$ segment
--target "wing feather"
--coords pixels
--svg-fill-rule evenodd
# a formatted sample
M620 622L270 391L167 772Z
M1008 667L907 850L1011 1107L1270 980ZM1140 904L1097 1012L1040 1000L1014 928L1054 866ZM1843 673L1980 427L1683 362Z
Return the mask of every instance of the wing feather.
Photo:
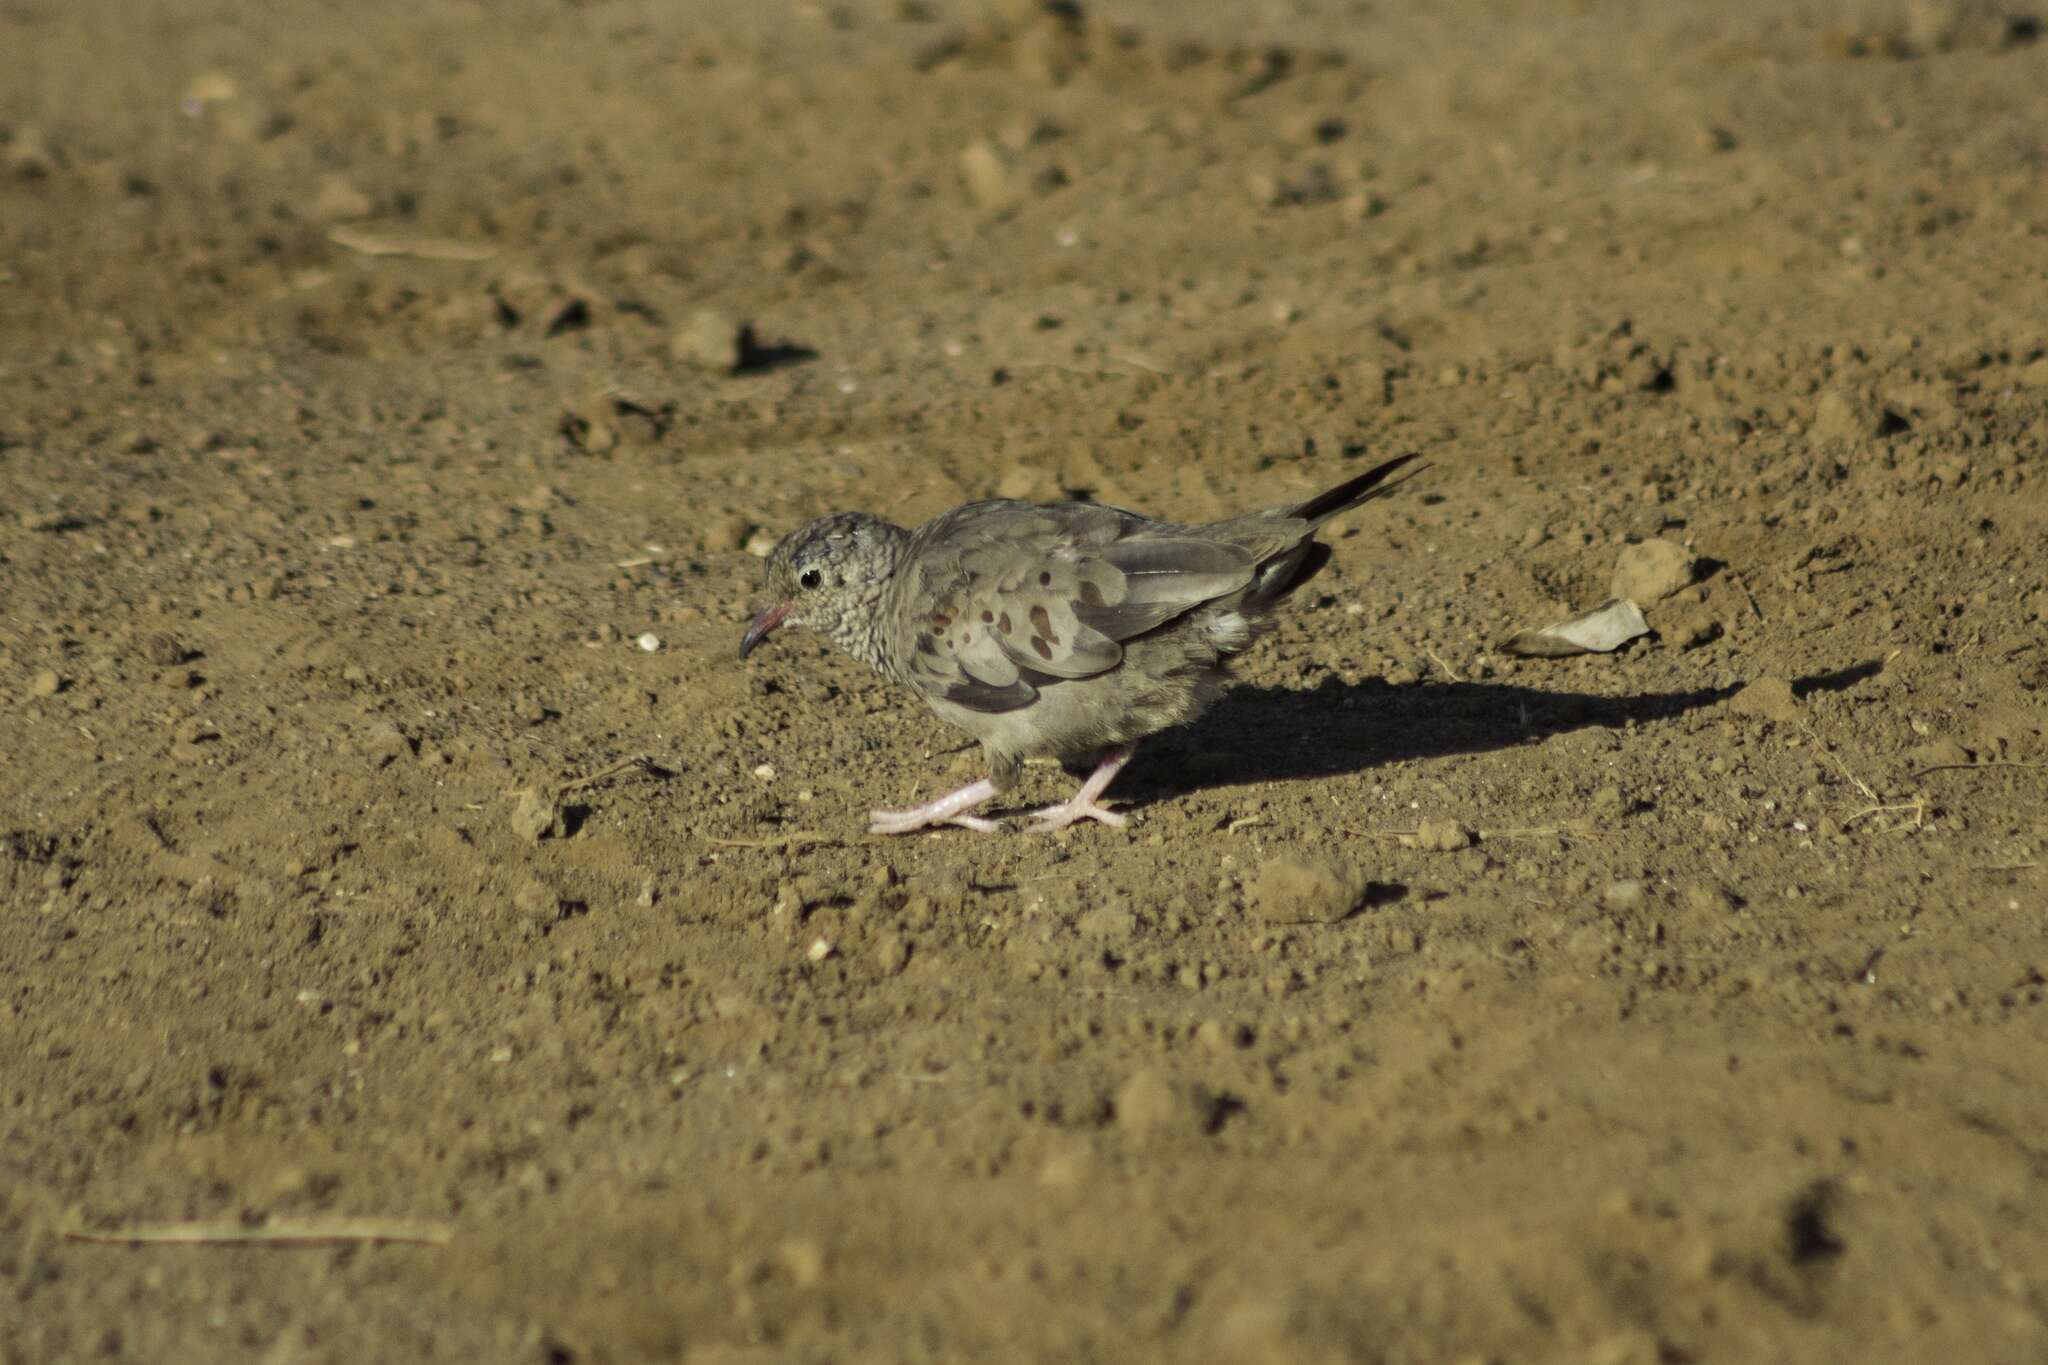
M920 527L910 548L911 571L900 575L888 611L898 630L894 652L909 683L928 695L984 712L1012 711L1030 704L1047 685L1104 674L1122 663L1122 643L1251 584L1257 565L1251 550L1094 504L1043 506L1001 501L970 504Z

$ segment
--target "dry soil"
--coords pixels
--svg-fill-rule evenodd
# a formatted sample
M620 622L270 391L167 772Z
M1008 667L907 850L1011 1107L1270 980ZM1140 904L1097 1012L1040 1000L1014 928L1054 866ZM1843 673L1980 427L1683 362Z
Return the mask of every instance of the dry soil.
M0 0L0 1361L2041 1361L2048 1352L2048 43L2027 3L1435 3L1066 4ZM1150 744L1121 785L1130 831L868 838L862 813L972 777L975 757L916 703L805 637L734 658L768 543L807 516L859 506L914 520L977 495L1088 496L1187 520L1298 498L1405 450L1430 472L1334 530L1334 558L1203 723ZM1603 601L1627 546L1669 540L1676 578L1637 587L1654 633L1611 655L1516 660L1498 642ZM109 1245L77 1233L362 1230L399 1219L442 1244Z

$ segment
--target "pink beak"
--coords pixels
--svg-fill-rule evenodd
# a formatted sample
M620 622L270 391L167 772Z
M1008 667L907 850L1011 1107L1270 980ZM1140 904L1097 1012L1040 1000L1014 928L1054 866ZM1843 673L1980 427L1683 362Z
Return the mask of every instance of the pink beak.
M739 649L739 656L742 660L771 633L780 627L791 610L791 603L785 602L766 608L757 615L744 634Z

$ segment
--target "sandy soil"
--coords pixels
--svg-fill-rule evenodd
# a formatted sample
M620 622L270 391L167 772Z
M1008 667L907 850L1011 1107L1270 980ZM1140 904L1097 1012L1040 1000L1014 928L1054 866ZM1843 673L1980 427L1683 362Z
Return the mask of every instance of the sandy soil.
M1069 1361L2039 1361L2048 1353L2048 131L2048 44L2023 4L1486 4L767 4L0 1L0 469L0 1360ZM1121 787L1137 823L1048 838L863 835L863 813L972 776L974 759L916 703L806 638L734 660L765 542L810 515L858 506L916 519L976 495L1085 495L1189 520L1286 500L1413 449L1431 472L1341 525L1332 562L1205 722L1151 744ZM1609 656L1517 661L1500 638L1601 602L1627 545L1654 537L1697 557L1689 585L1646 604L1655 634ZM71 1235L170 1224L321 1228L354 1218L412 1219L445 1245L115 1246ZM1319 906L1316 878L1370 880L1361 905Z

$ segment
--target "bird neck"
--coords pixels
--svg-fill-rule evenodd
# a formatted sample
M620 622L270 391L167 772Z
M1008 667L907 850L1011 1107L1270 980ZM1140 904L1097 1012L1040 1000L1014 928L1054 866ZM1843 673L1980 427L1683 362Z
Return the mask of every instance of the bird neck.
M893 677L893 641L887 626L891 589L907 555L911 533L901 527L877 520L870 528L875 539L869 551L877 561L873 571L861 575L858 590L847 597L822 630L837 648L885 675Z

